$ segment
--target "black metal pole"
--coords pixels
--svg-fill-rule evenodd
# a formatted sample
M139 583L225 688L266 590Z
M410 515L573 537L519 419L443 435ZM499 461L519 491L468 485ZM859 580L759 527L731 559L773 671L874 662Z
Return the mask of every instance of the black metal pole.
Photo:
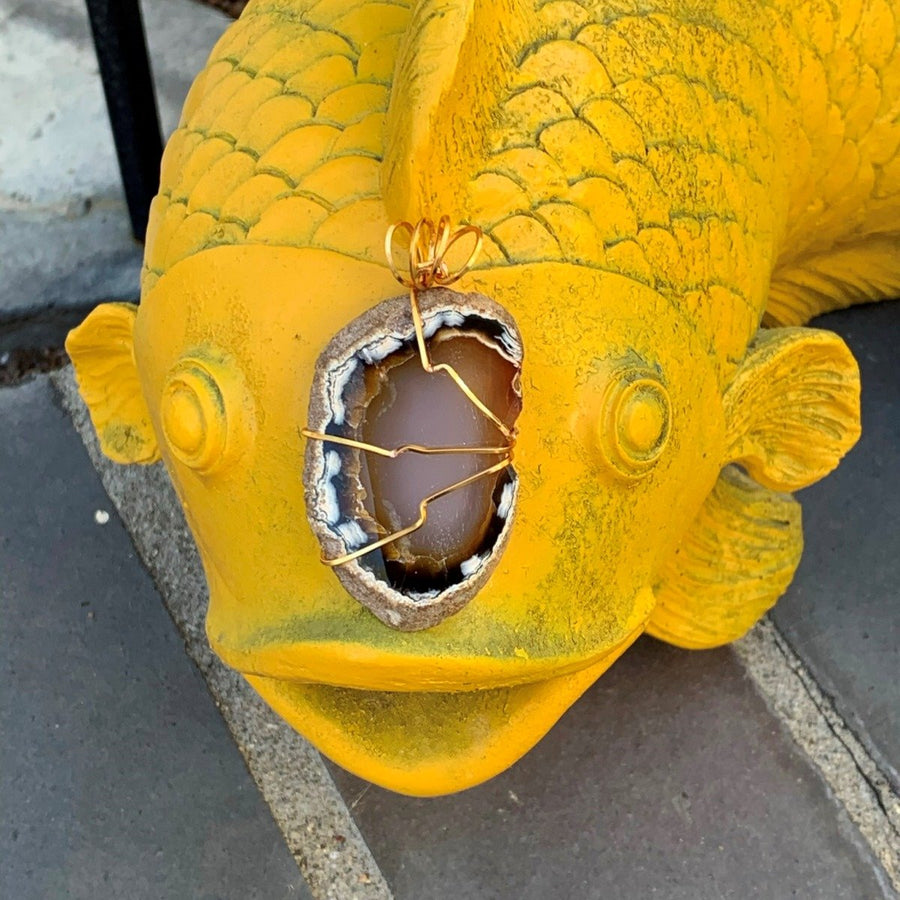
M132 227L135 238L143 242L146 231L150 203L158 188L162 145L160 126L139 4L138 0L86 0L87 7Z

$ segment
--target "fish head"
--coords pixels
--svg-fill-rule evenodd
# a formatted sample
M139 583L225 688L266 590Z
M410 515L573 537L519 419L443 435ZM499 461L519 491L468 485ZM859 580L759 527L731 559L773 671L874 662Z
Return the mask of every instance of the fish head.
M562 712L641 632L654 606L653 579L718 476L725 430L716 372L696 332L660 294L620 276L559 264L474 272L454 290L440 293L441 310L465 309L473 296L494 304L521 344L518 378L521 397L510 475L514 490L490 570L461 577L478 583L462 602L444 603L454 584L435 597L392 586L393 606L369 602L358 582L348 590L341 569L322 564L324 550L311 523L308 457L329 449L303 436L323 351L349 324L390 304L409 304L384 267L313 249L242 246L205 250L174 267L147 292L140 307L101 305L69 339L69 349L105 451L120 461L165 461L199 549L211 592L206 628L213 648L227 663L242 672L278 711L340 763L387 786L413 793L438 793L465 787L498 772L535 743Z

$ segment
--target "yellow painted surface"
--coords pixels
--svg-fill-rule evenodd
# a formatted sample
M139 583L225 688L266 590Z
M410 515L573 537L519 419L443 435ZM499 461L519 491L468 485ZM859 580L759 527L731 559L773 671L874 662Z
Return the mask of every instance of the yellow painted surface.
M147 240L141 307L103 305L72 333L67 344L104 450L119 462L166 461L200 550L211 590L207 629L213 647L293 725L339 763L387 787L422 796L453 791L487 779L520 757L643 630L685 647L711 647L741 636L782 593L797 566L802 539L795 491L828 473L858 437L858 374L851 354L836 335L797 327L824 310L896 294L900 286L900 5L894 0L855 3L608 0L582 3L493 0L399 2L252 0L241 19L223 36L193 87L166 153ZM508 546L486 585L460 612L421 632L386 627L342 589L307 524L301 475L312 368L331 336L375 303L400 293L382 257L385 231L392 222L444 215L484 230L485 250L458 290L483 292L511 312L524 339L523 402L514 457L519 489Z

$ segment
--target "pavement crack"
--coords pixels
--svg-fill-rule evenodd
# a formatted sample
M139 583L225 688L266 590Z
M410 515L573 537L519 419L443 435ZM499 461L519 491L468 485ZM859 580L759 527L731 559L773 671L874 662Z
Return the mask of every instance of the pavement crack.
M887 819L889 825L900 841L900 823L897 810L885 802L884 794L894 797L894 806L900 803L900 799L891 788L887 778L881 775L876 764L861 745L860 740L838 712L834 697L816 682L784 635L774 628L774 640L776 646L793 673L797 676L810 700L820 712L826 725L834 736L845 748L860 776L870 788L874 800ZM865 762L859 759L860 748L865 756ZM870 774L873 768L878 775Z
M828 695L771 620L765 618L747 636L733 645L734 650L763 699L819 773L837 803L856 827L863 852L871 857L885 897L897 897L900 892L900 798L854 731L839 713L833 698Z

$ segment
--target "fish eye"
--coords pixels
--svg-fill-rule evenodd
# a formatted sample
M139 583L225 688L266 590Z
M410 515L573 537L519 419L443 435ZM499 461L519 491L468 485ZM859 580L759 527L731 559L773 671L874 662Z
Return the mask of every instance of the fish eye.
M658 376L648 370L632 368L618 373L618 377L614 378L606 395L602 414L598 423L601 450L606 460L615 471L624 478L633 479L643 476L656 464L665 449L670 435L672 410L668 392Z
M194 357L189 357L181 360L169 373L164 386L160 404L162 430L174 457L200 474L208 474L221 468L226 461L234 456L234 451L246 432L241 414L243 392L237 378L224 364Z

